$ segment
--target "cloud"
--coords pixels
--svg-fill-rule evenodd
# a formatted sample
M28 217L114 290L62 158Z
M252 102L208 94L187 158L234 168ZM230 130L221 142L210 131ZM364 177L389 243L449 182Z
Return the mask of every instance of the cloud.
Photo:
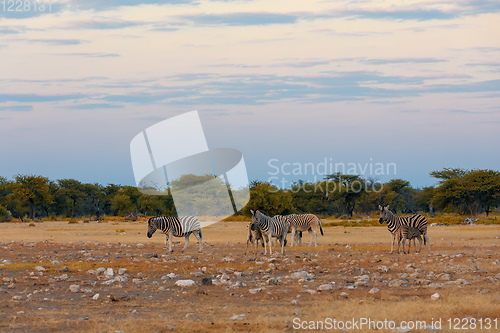
M21 29L20 29L16 27L9 27L3 26L5 27L0 27L0 34L16 34L21 32Z
M69 2L70 6L75 7L79 9L100 11L113 9L120 7L125 7L145 5L165 5L198 4L198 0L108 0L104 1L98 0L87 0L83 1L79 0L70 0Z
M233 13L187 15L177 17L190 21L195 24L204 25L215 25L238 26L269 25L274 24L291 24L296 23L299 18L296 14L288 14L264 12L235 12Z
M48 95L26 94L0 94L0 103L7 102L22 102L26 103L33 102L49 102L60 101L81 99L86 96L77 94L59 95Z
M71 56L92 57L90 58L98 57L105 57L103 58L110 57L120 57L120 55L115 53L61 53L56 55Z
M363 62L374 65L395 64L421 63L432 63L445 62L448 60L436 58L394 58L392 59L366 59L362 60Z
M86 42L85 40L75 39L28 39L27 41L31 42L44 43L51 45L60 45L58 46L65 45L75 45L82 44Z
M104 103L91 103L87 104L83 104L75 105L67 107L66 108L72 109L85 110L104 109L112 109L123 108L123 105Z
M0 106L0 111L13 111L17 112L22 111L31 111L33 110L33 106L29 105L14 105L10 106Z
M106 19L108 20L96 19L92 19L88 20L82 20L73 22L65 26L70 29L99 29L103 30L114 29L120 29L137 26L145 24L144 22L129 21L123 20L112 20Z

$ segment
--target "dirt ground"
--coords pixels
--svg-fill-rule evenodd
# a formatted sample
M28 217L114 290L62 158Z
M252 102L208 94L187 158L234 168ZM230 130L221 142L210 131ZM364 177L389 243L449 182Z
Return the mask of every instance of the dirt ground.
M478 226L428 227L432 253L425 245L420 254L390 254L391 236L385 227L327 227L324 236L318 236L318 246L304 245L286 249L285 255L277 254L264 256L261 247L256 254L250 249L246 254L246 223L238 222L219 223L203 229L203 253L198 253L198 243L193 235L187 252L181 253L184 238L175 238L174 253L167 253L163 235L157 233L150 239L146 238L147 224L138 222L120 223L91 223L43 222L30 226L26 223L0 223L0 332L166 332L172 330L178 332L287 332L316 329L324 331L376 332L500 332L500 226ZM180 280L193 280L195 285L183 287L175 284ZM310 235L304 234L304 244Z

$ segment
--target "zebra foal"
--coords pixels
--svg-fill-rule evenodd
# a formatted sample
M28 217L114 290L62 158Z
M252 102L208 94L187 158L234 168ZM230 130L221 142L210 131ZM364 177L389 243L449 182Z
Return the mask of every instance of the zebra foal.
M264 240L265 256L267 253L267 247L269 247L269 252L271 256L272 252L272 237L276 237L281 243L281 254L284 254L284 247L288 230L288 227L285 219L276 219L265 215L265 214L258 210L255 211L251 210L252 216L252 224L257 225L261 232Z
M379 223L382 224L385 220L388 226L388 230L390 231L393 238L392 240L391 253L395 252L394 251L394 244L397 237L398 239L398 254L400 251L400 246L402 238L400 229L402 225L409 226L415 228L420 232L423 237L423 243L428 245L429 251L430 253L430 243L427 234L427 220L424 216L417 214L405 217L401 217L394 214L389 210L389 205L384 207L379 205L380 214ZM420 243L420 252L421 250L422 244Z
M202 237L200 223L196 217L189 216L177 217L172 217L161 216L148 219L148 228L147 237L150 239L157 229L161 230L166 235L165 244L169 246L169 251L173 253L172 244L172 237L185 237L186 243L182 251L183 253L189 245L189 236L193 233L199 241L199 252L202 253Z
M255 250L254 253L256 253L260 242L264 248L264 243L261 231L257 224L250 223L247 227L248 228L247 241L245 255L248 251L248 244L251 243ZM254 248L254 244L255 242L255 246Z
M422 244L422 235L420 231L416 228L410 226L404 225L402 225L400 229L400 238L402 239L403 243L403 253L407 253L405 251L405 243L407 239L408 241L408 254L410 253L411 249L411 241L412 239L414 243L414 247L416 250L416 244L415 239L419 239L420 248L421 250ZM420 251L416 251L417 253Z
M315 246L317 246L317 231L318 225L322 236L324 235L322 227L321 222L317 216L313 214L303 214L299 215L295 214L292 214L287 216L291 230L292 236L292 246L294 246L294 241L296 238L297 231L298 232L308 231L311 237L311 244L313 241L313 233L315 237L314 242Z

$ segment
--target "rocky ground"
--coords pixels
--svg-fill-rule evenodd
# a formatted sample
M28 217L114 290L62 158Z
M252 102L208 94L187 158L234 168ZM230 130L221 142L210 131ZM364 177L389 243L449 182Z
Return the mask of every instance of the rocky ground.
M433 331L432 319L442 318L444 332L451 331L445 323L448 319L500 319L500 267L498 239L493 237L490 246L476 247L447 245L435 246L431 254L425 247L421 254L400 255L388 253L389 243L332 243L330 248L305 246L286 251L285 255L264 256L262 252L246 254L243 244L205 243L204 253L197 253L195 243L184 253L180 253L181 244L176 242L174 254L167 253L164 245L149 243L118 244L89 241L58 243L49 241L31 242L12 241L0 243L0 332L19 332L89 331L94 332L235 331L293 331L329 318L366 318L394 321L397 326L377 331L416 332L401 326L403 320L426 320L427 324L423 331ZM497 325L483 332L500 332L499 321Z

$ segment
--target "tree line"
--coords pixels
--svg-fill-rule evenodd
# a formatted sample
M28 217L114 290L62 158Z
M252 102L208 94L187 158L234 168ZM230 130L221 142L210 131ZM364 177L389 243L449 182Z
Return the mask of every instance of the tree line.
M355 175L332 174L317 182L300 181L293 183L289 189L280 189L275 185L268 182L253 181L250 185L250 203L238 214L249 215L249 209L260 208L270 215L308 212L324 216L351 217L355 214L370 214L380 205L390 205L394 212L403 214L408 213L427 212L432 215L435 211L454 212L473 216L484 212L488 214L500 206L500 172L492 170L473 170L445 168L439 171L433 171L430 175L438 180L438 185L415 189L407 180L395 179L385 183L381 183ZM176 214L174 203L171 195L150 195L141 193L136 187L131 186L90 184L71 179L62 179L54 181L40 175L16 175L12 181L0 176L0 221L9 221L14 217L22 220L42 218L54 219L80 217L124 216L130 213L146 216Z

